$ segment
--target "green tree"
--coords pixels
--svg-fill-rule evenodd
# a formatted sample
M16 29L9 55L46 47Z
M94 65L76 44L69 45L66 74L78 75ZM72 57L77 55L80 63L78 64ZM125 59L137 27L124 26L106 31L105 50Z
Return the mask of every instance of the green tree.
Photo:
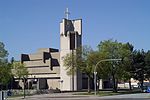
M87 76L88 80L88 84L87 82L88 86L88 93L92 92L91 91L90 84L92 77L93 79L94 65L94 60L96 56L95 52L94 52L90 46L86 46L86 45L81 48L83 49L79 51L81 51L80 55L81 53L81 59L79 59L77 60L78 64L77 65L81 68L79 68L81 71L83 73Z
M99 51L99 55L101 55L103 59L113 59L128 58L130 55L131 51L130 51L128 47L127 49L127 45L117 41L118 40L113 41L111 38L110 40L108 40L100 42L100 44L98 46ZM125 68L121 62L116 61L113 61L109 62L104 62L100 64L103 64L98 66L101 72L103 72L102 76L104 77L103 75L111 77L113 82L113 91L116 92L117 92L117 86L118 80L122 78L123 76L123 75Z
M5 46L4 43L0 42L0 86L4 86L8 85L9 82L11 78L11 69L10 65L7 60L8 53L6 49L5 50Z
M4 43L0 42L0 60L3 61L1 60L6 60L6 57L8 56L8 52L9 51L5 50L5 46Z
M143 89L143 84L145 78L146 80L147 67L146 69L145 56L146 55L144 51L145 50L140 50L136 51L136 49L133 53L133 65L132 70L133 74L133 78L139 81L141 86L141 89Z
M24 99L25 97L25 88L27 87L27 83L25 82L27 82L27 78L29 73L27 69L24 64L19 61L20 62L14 61L13 64L13 68L12 72L16 79L17 77L19 80L22 79L24 85L23 90L24 88ZM13 58L13 60L14 60L14 59Z
M89 46L84 46L82 47L77 48L75 52L73 53L67 54L64 58L64 66L66 66L66 68L68 75L71 75L78 70L83 73L87 75L88 79L88 92L90 92L90 81L93 75L93 68L92 63L91 65L89 60L91 59L89 59L91 55L88 55L93 52L92 48Z
M145 65L146 69L146 77L150 82L150 51L149 49L146 53L145 57L145 61L146 67Z
M12 72L15 77L19 79L23 78L27 78L29 73L28 72L28 71L24 64L20 62L14 61L13 64L13 68Z
M123 73L122 80L130 82L129 83L129 89L131 90L132 89L131 84L131 79L133 76L132 70L133 64L133 50L134 46L128 42L127 44L126 42L126 49L127 47L130 51L130 53L127 53L130 55L126 57L125 56L123 62L123 66L125 69Z
M11 79L11 74L12 76L11 71L11 67L9 63L5 62L1 62L0 65L0 82L1 84L0 85L7 86L9 83Z

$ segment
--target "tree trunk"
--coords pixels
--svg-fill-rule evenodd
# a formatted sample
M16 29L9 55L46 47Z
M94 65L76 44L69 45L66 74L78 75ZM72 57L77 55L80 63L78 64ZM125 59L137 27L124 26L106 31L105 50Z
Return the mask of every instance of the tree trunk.
M141 81L141 88L143 92L143 78Z
M90 93L91 92L90 87L90 77L88 75L88 93Z
M118 86L118 79L117 77L115 85L116 87L115 86L117 92Z
M112 74L113 86L113 92L117 92L116 80L114 74Z
M74 91L74 50L72 48L72 91Z
M74 71L72 74L72 91L74 91Z
M131 84L131 80L129 79L128 83L129 81L129 89L131 92L132 89Z

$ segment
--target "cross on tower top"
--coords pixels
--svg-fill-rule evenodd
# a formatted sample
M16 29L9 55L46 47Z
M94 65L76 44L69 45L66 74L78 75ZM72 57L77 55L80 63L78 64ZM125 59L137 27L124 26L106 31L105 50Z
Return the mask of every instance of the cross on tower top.
M66 19L69 19L69 15L70 13L68 9L69 8L66 8L65 15Z

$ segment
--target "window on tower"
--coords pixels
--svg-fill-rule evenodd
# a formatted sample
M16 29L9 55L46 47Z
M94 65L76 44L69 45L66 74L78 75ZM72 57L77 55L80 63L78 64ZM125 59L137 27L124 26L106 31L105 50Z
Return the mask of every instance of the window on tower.
M74 33L70 33L70 50L74 50L75 48L75 34Z

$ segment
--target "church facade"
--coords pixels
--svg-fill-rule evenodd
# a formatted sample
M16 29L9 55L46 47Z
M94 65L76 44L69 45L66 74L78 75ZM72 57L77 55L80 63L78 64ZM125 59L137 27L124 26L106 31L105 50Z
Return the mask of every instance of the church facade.
M67 75L67 71L63 61L66 54L70 53L74 51L80 46L82 45L82 19L68 20L70 19L64 18L60 23L60 50L52 48L41 48L37 50L38 51L32 54L21 54L21 62L25 64L25 66L29 72L28 78L28 82L30 82L33 87L35 83L37 89L59 89L63 91L81 90L82 88L83 80L82 73L81 73L77 71L73 76L69 75Z

